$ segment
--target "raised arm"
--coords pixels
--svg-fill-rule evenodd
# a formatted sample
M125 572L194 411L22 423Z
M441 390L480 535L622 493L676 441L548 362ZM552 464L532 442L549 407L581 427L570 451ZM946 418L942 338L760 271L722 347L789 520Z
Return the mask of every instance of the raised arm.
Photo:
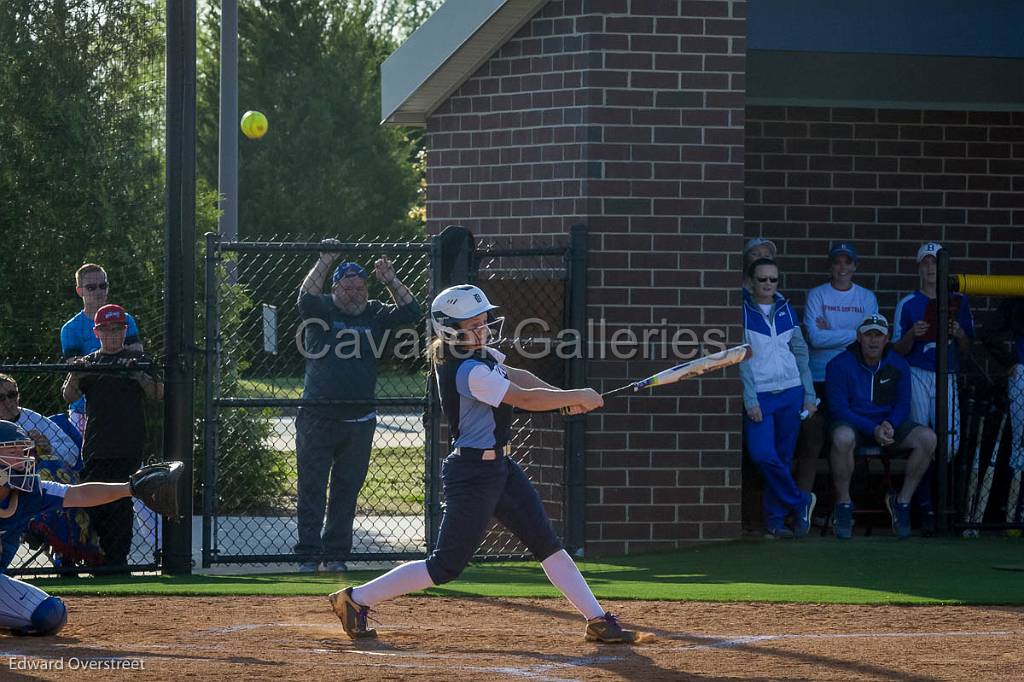
M416 301L409 289L400 280L396 273L393 265L390 260L385 257L381 257L375 262L374 273L375 277L383 284L387 287L396 305L402 307Z
M331 265L340 255L339 251L327 250L320 252L317 260L305 277L300 287L300 292L315 295L322 294L324 284ZM326 250L341 245L336 239L325 239L321 243Z

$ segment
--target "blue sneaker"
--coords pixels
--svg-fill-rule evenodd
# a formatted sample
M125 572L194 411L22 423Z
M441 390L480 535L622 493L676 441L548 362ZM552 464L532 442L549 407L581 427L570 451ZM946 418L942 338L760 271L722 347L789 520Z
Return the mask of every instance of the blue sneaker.
M794 532L783 526L781 527L767 528L765 532L765 539L794 539Z
M807 536L810 530L811 520L814 508L816 504L816 495L812 492L810 493L805 493L806 497L803 505L796 509L794 513L794 533L795 537L800 538Z
M854 509L853 505L850 501L846 503L836 503L833 515L833 531L836 538L843 540L852 538L853 520L852 516Z
M910 513L910 503L899 503L896 494L890 494L886 496L886 506L890 513L892 520L892 526L899 539L904 539L909 538L911 534Z

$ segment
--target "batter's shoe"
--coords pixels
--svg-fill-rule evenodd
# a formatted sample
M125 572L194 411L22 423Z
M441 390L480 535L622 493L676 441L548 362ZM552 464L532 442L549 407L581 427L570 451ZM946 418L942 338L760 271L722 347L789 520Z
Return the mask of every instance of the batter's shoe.
M373 638L377 636L376 630L367 627L367 619L369 607L358 604L352 597L352 587L348 587L328 595L335 614L339 617L346 634L352 639Z
M585 635L586 641L593 641L605 643L631 643L636 641L636 632L622 628L619 623L617 617L608 611L602 616L588 620Z

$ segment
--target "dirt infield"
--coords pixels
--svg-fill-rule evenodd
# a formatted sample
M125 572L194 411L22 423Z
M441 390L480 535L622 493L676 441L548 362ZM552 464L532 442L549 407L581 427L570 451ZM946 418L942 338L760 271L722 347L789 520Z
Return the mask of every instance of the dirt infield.
M860 607L852 606L625 602L608 604L629 625L654 634L654 640L637 646L584 643L582 621L563 600L400 598L375 611L381 639L353 643L345 637L325 598L71 598L69 626L57 638L0 638L0 679L273 680L479 680L483 679L574 680L786 679L889 680L1017 679L1024 666L1024 607Z

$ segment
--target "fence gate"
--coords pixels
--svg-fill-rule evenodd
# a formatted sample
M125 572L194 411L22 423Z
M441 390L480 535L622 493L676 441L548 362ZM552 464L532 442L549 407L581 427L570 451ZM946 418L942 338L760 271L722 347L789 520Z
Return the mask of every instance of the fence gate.
M300 407L340 405L354 401L303 399L302 321L297 306L298 288L315 263L322 246L317 242L225 242L211 233L207 237L204 316L205 344L203 427L197 449L197 480L204 482L195 508L203 510L203 564L296 562L297 520L296 416ZM358 496L350 561L385 561L423 558L434 544L442 510L440 463L449 452L435 392L427 381L429 369L422 351L430 337L425 315L439 281L441 244L360 241L332 247L370 271L378 257L386 257L423 309L419 320L392 333L379 353L376 396L370 407L377 415L368 474ZM585 279L585 233L579 228L569 246L524 250L485 247L473 254L470 277L498 303L507 319L504 335L525 337L522 343L506 342L501 349L512 361L558 386L582 385L582 357L564 360L543 351L545 344L567 326L582 328L583 302ZM522 413L514 421L512 456L520 461L538 488L559 533L571 549L582 545L582 510L582 418ZM480 558L523 556L526 551L509 534L492 529L480 551ZM391 295L371 274L368 280L369 299L391 302Z

